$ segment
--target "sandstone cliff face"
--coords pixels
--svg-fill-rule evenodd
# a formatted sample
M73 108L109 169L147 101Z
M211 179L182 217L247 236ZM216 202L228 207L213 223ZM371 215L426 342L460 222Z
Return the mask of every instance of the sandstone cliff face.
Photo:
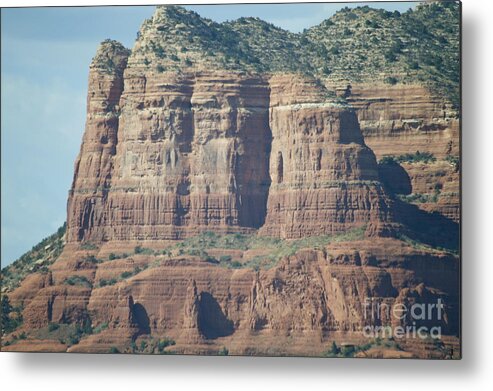
M124 86L123 73L127 63L127 59L130 52L120 44L114 41L105 41L101 45L96 54L90 67L87 106L86 129L80 152L75 164L73 185L69 195L67 224L68 228L68 240L81 240L85 234L85 230L92 226L101 224L108 218L104 213L104 206L110 186L113 167L113 159L118 141L119 103Z
M272 182L269 192L266 225L261 229L264 234L288 238L327 234L343 231L369 223L379 225L383 222L391 221L389 202L380 184L375 155L364 143L355 112L343 106L323 100L323 90L312 81L290 76L276 76L270 80L271 91L270 123L273 137L270 162L270 173Z
M430 200L416 204L420 208L429 212L437 212L455 222L460 222L460 184L458 163L452 165L450 161L454 159L458 162L460 153L459 121L456 111L446 99L432 95L427 89L420 85L398 85L353 83L349 93L344 86L339 87L339 91L346 92L348 102L355 108L365 141L378 158L423 152L432 154L438 160L430 164L416 164L402 163L405 172L392 178L392 183L399 183L409 191L397 193L404 194L427 195ZM433 197L438 192L437 196Z
M95 265L98 273L86 274L87 266L76 266L63 257L54 265L53 279L39 289L34 297L22 297L15 292L11 296L13 300L21 300L25 308L24 315L26 324L30 330L45 327L49 323L72 323L87 318L96 326L106 324L107 328L100 333L88 336L69 350L76 352L108 352L111 347L117 347L121 352L128 348L131 342L139 339L171 337L176 342L175 351L187 353L214 353L224 345L234 354L302 354L317 355L328 349L331 340L361 343L363 328L367 325L386 325L396 320L384 313L376 320L371 318L367 305L369 298L376 303L390 305L401 302L434 303L439 297L446 305L441 326L444 334L455 334L458 329L457 263L454 257L442 252L431 254L421 250L416 250L394 239L380 239L369 241L335 243L322 250L305 249L283 260L271 270L225 269L196 258L157 259L160 263L112 286L98 287L96 283L100 270L112 270L115 277L120 271L111 260ZM91 289L63 284L64 276L75 274L86 276L95 286ZM133 256L125 262L155 262L155 258L147 256ZM348 253L348 246L360 249L357 253ZM72 247L69 258L73 258L77 252Z
M101 218L75 229L84 234L76 238L73 232L74 228L69 223L69 240L127 240L178 239L205 229L215 229L226 232L233 226L237 230L257 228L263 223L269 180L267 167L269 140L267 84L261 79L230 74L187 75L181 76L176 74L133 76L130 69L125 82L126 89L121 97L121 110L116 153L111 159L111 171L104 174L112 178L103 204L97 204L92 195L87 196ZM88 214L83 209L71 208L74 213ZM88 121L87 133L97 132ZM74 182L74 194L83 193ZM77 216L76 221L83 221Z
M269 78L261 75L233 72L153 73L137 64L128 66L123 75L121 68L102 71L95 66L91 69L88 115L84 144L77 162L74 182L69 201L68 241L152 240L181 239L205 230L220 232L247 232L265 226L261 231L266 235L290 238L334 233L372 223L371 235L381 232L383 223L392 221L388 200L379 182L375 156L364 143L355 113L346 107L327 100L327 91L312 79L291 74ZM104 45L98 50L110 57L120 55L120 48Z
M406 153L419 151L433 153L438 159L449 155L459 156L459 122L456 111L444 97L433 96L424 86L414 84L400 85L352 83L348 101L356 109L362 132L368 145L379 158L386 155L400 155Z

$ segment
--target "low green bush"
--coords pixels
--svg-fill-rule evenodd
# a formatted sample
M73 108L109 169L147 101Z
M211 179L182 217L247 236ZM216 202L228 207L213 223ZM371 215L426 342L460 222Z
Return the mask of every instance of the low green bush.
M386 77L384 80L385 83L392 85L394 85L398 83L398 79L396 77L390 76L391 77Z
M77 286L92 287L92 283L84 276L73 275L65 279L64 284L73 286Z
M99 287L102 287L109 286L113 285L117 283L117 279L113 278L109 279L101 279L99 282Z
M164 338L164 339L159 340L157 344L157 348L159 353L163 353L165 349L169 346L172 346L176 344L177 343L173 340L168 338Z
M97 250L98 248L95 244L88 242L80 244L80 248L83 250Z
M460 160L459 156L457 156L447 155L445 159L445 160L453 166L455 170L458 170L460 166Z
M22 325L23 321L22 314L22 307L13 307L10 303L8 296L2 293L1 302L1 334L7 334L12 332Z
M220 255L219 262L222 263L226 263L231 262L232 258L230 255L222 255L221 257Z
M108 326L109 326L107 322L104 322L95 327L92 331L93 334L97 334L108 328Z
M381 159L379 161L380 164L385 164L408 163L431 163L436 161L436 157L432 153L416 151L415 153L409 153L401 155L395 156L385 156Z

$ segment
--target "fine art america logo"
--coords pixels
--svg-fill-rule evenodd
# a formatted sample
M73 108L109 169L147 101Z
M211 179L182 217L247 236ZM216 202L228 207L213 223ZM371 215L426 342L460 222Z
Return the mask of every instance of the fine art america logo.
M441 299L437 299L437 303L415 303L411 304L397 303L391 304L379 302L372 298L366 298L364 304L364 319L369 323L363 329L364 336L368 338L417 338L426 339L430 337L434 339L440 339L442 332L441 326L444 306Z

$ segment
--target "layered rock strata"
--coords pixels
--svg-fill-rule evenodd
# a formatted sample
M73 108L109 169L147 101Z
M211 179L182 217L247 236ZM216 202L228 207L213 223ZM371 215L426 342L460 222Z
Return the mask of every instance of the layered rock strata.
M323 98L324 90L313 81L288 75L271 77L270 122L273 138L270 159L270 174L272 182L269 192L266 223L261 232L268 235L290 238L336 233L369 223L374 224L376 230L384 231L381 224L392 221L389 202L380 184L376 160L374 154L364 143L355 111L333 102L326 102Z
M371 316L367 300L389 306L399 303L436 303L439 298L445 304L443 319L432 325L441 327L443 334L453 335L458 332L457 308L458 304L458 264L453 256L438 252L434 254L421 250L415 250L393 238L349 243L339 242L320 250L306 249L286 258L270 270L239 269L235 270L220 268L196 257L166 259L161 256L159 264L112 286L98 287L103 277L118 276L121 270L112 260L96 265L70 262L67 253L52 267L51 278L31 296L26 296L21 287L10 295L13 302L24 304L25 324L30 330L45 327L50 323L70 323L90 319L93 326L108 325L102 332L88 336L69 351L108 352L112 346L124 352L135 339L169 337L176 341L175 351L187 353L214 353L224 345L236 354L264 354L268 353L317 355L328 349L331 340L359 343L364 342L363 327L370 325L376 326L393 324L396 320L387 312ZM66 277L74 274L85 277L94 285L92 289L64 284ZM151 256L135 255L124 261L131 266L148 264L155 259ZM350 253L348 245L361 251ZM73 247L69 258L77 257Z
M356 109L362 132L366 142L379 158L385 156L402 154L419 151L432 153L438 158L443 158L449 155L457 156L459 152L459 121L456 111L446 99L432 94L424 86L417 84L401 84L393 85L381 83L366 84L362 83L351 83L348 85L333 85L337 90L346 97L349 103Z
M458 223L460 218L460 178L459 174L460 136L460 122L456 112L445 98L432 95L424 86L415 84L405 85L374 84L352 83L350 89L342 85L338 87L341 94L345 94L349 103L355 108L365 141L379 159L388 156L397 156L419 152L432 154L436 161L428 164L421 163L415 164L404 163L400 166L406 171L398 175L393 175L392 181L409 190L398 194L424 195L429 200L417 203L418 207L428 212L436 212ZM451 164L451 160L457 160L456 164Z
M313 79L290 74L270 77L265 75L230 72L161 73L145 72L138 66L128 67L123 74L121 67L101 70L97 61L102 57L120 59L121 48L113 42L106 42L100 48L91 68L87 125L82 149L76 164L74 183L69 197L68 240L94 242L106 241L182 239L206 230L221 232L246 232L262 227L263 234L288 238L335 233L372 223L371 235L383 231L382 224L391 220L388 201L380 184L374 153L364 144L355 111L326 99L327 91Z

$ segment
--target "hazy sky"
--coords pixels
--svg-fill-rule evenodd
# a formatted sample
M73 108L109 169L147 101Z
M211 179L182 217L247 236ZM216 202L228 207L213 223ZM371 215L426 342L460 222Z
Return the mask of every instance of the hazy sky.
M140 24L154 12L154 6L137 6L133 7L70 7L11 9L1 9L1 266L9 264L41 240L55 231L66 220L66 201L73 174L73 165L80 146L85 120L85 102L87 89L88 67L99 43L106 38L115 39L132 48ZM344 6L356 7L365 3L332 3L328 4L236 5L186 6L201 15L219 22L249 16L257 16L280 27L296 32L319 23ZM414 6L416 2L371 3L376 8L405 11Z

